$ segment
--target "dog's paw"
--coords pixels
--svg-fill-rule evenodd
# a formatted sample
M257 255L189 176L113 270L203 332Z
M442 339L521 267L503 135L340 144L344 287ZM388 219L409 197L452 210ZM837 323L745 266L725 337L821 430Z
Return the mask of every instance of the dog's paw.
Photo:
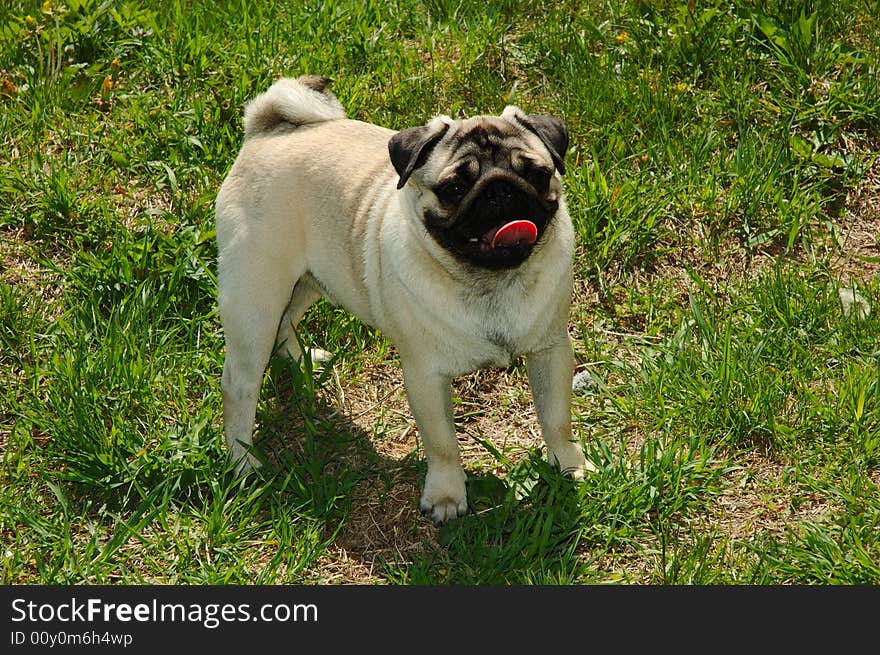
M564 446L556 448L552 450L548 450L548 460L551 465L562 473L576 480L583 480L586 472L595 472L596 468L590 461L586 459L580 446L575 442L567 442Z
M464 515L468 512L465 482L465 475L462 469L455 468L440 472L429 469L426 479L425 488L420 500L420 510L423 515L429 515L438 527L449 521Z
M302 359L302 350L295 339L287 339L282 341L278 345L277 352L278 356L287 361L298 362ZM310 356L310 360L313 368L319 368L333 358L333 354L320 348L310 348L308 351Z

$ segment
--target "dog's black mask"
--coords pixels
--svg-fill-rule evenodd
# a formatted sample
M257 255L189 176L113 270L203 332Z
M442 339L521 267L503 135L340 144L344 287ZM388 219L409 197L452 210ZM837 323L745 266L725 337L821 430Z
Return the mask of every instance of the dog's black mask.
M434 198L423 197L423 221L428 234L446 250L461 260L485 269L506 269L518 266L540 247L544 236L558 209L561 190L558 181L553 179L554 171L564 172L564 154L568 144L567 128L560 120L547 116L528 116L516 110L509 118L481 117L466 120L455 132L447 135L449 125L435 120L424 126L405 130L391 137L389 148L392 162L399 175L398 188L402 188L413 173L425 165L440 141L448 162L440 168L436 182L422 175L420 181L424 194L433 193ZM550 159L534 150L534 140L529 145L528 131L539 138L550 154Z
M499 173L479 180L460 200L456 212L440 218L427 209L424 217L427 230L440 245L460 259L483 268L492 269L514 268L524 262L541 243L547 228L558 208L558 202L545 200L531 183L511 173ZM531 222L535 228L534 236L504 238L498 232L517 220ZM455 202L454 198L445 200L443 187L433 190L444 204Z

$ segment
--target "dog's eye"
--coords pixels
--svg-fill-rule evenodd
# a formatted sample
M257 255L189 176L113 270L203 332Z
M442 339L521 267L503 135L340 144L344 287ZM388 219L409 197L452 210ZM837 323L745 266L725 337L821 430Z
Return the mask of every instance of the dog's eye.
M460 200L467 192L467 186L463 183L459 181L450 181L441 185L435 189L435 193L443 200L454 201Z
M543 168L532 168L526 175L529 182L538 190L543 190L547 188L552 174L550 170Z

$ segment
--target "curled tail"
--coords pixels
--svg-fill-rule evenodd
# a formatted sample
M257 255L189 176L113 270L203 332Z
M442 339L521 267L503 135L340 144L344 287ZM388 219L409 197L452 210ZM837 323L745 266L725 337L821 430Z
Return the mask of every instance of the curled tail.
M297 126L345 118L345 111L335 96L326 87L332 81L324 77L308 75L297 78L283 78L274 83L266 92L256 97L246 105L244 115L244 130L246 139L269 131L283 123Z

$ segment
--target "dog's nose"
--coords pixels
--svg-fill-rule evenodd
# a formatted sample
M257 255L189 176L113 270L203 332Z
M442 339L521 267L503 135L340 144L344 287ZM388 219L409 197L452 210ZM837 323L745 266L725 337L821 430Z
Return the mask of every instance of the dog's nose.
M509 203L513 195L513 188L508 182L501 180L494 180L488 187L486 191L486 197L488 202L492 205L498 207L502 207Z

